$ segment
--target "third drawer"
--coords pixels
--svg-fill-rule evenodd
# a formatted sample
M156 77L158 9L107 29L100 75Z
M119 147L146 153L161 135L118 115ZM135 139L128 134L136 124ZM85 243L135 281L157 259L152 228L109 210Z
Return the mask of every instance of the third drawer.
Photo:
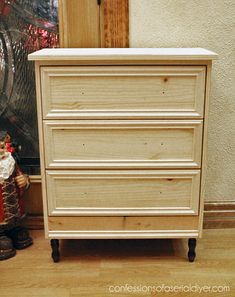
M93 215L100 216L105 215L110 216L129 215L198 215L200 195L200 170L46 170L46 184L49 216L79 216Z

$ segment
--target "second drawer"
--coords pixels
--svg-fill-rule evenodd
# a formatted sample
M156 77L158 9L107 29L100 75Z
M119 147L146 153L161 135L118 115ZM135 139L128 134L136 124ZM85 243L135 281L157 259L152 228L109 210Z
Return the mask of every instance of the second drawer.
M105 167L112 168L184 168L189 167L200 168L201 158L202 130L203 120L179 121L170 120L166 121L80 121L63 120L65 121L44 121L44 139L46 168L103 168Z

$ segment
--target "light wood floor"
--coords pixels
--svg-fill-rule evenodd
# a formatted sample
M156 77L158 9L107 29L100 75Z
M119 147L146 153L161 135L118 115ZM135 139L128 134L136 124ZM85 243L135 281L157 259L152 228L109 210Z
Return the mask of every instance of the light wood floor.
M111 296L219 296L235 296L235 229L213 230L204 230L203 238L198 241L197 252L197 260L193 263L189 263L186 258L187 240L82 240L64 240L61 244L61 262L55 263L51 262L49 242L44 239L43 231L30 231L35 241L33 246L18 252L14 258L0 262L0 297L44 297ZM150 293L146 294L128 293L109 293L109 286L126 285L126 284L143 286L180 285L203 285L212 286L225 285L230 286L230 292L220 293Z

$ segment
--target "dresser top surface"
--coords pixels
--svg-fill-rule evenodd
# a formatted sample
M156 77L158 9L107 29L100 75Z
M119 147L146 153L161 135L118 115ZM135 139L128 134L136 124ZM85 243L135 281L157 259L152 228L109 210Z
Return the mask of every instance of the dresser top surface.
M217 58L217 54L213 52L206 49L200 48L56 48L52 49L43 49L35 52L28 55L28 60L41 61L71 61L78 60L76 61L89 60L93 61L100 60L108 61L114 60L125 61L130 60L134 61L149 60L211 60Z

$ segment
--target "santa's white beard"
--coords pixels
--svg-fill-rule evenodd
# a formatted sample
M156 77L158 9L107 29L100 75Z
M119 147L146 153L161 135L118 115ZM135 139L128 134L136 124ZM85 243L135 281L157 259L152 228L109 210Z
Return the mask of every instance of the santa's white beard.
M0 183L2 183L11 176L15 168L15 161L11 154L10 153L6 153L9 154L4 158L0 160Z

